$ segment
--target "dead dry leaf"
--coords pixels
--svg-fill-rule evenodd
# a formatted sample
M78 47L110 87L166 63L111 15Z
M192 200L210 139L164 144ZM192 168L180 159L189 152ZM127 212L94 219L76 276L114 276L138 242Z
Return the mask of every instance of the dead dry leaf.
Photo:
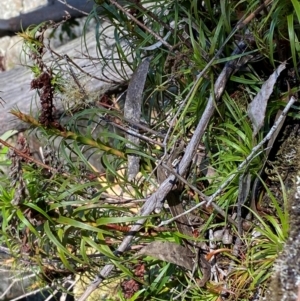
M139 251L137 255L147 255L159 259L163 261L169 262L185 268L189 270L193 270L194 264L193 257L194 259L195 255L190 249L177 244L176 243L159 241L156 241L149 244Z
M124 112L124 117L134 122L139 123L140 121L141 111L142 95L144 88L151 58L151 57L147 58L141 63L133 74L129 84L125 101ZM140 158L136 155L128 155L128 180L131 181L135 178L139 170L139 164ZM133 135L128 134L127 139L131 142L126 145L131 149L133 148L133 144L139 146L139 138ZM132 127L132 133L134 130Z
M280 74L286 67L286 62L282 63L278 67L264 84L263 84L261 89L250 104L248 110L248 115L252 123L253 129L253 137L256 136L259 131L263 125L265 116L266 109L269 97L273 91L274 86Z

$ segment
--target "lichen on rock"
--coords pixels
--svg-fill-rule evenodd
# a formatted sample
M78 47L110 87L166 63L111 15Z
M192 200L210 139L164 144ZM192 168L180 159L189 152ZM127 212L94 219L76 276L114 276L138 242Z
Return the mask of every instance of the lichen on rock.
M299 300L300 296L300 201L300 129L298 123L295 127L288 126L286 132L290 133L285 142L280 149L281 154L280 156L285 162L285 168L290 165L290 168L286 176L285 184L287 192L289 219L290 228L289 237L284 247L282 252L279 256L275 265L274 273L270 288L270 296L269 300L279 301L293 301Z

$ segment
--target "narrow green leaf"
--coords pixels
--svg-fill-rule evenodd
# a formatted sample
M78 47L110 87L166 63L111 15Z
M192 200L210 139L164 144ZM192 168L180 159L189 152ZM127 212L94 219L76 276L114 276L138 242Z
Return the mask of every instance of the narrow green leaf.
M45 233L47 236L52 242L56 247L58 251L60 250L62 251L73 259L77 262L81 263L85 263L77 257L70 253L70 251L64 246L59 241L53 234L50 228L49 221L47 221L44 223L44 227Z
M91 238L87 237L82 237L83 240L93 248L98 251L102 254L108 257L109 259L118 261L119 259L119 258L115 256L107 245L103 244L98 244L94 242Z
M291 14L287 16L287 20L289 39L291 52L292 54L292 59L295 70L298 75L298 67L297 69L298 60L296 52L296 40L294 24L294 16L295 15Z
M74 227L77 228L88 231L97 232L98 232L102 233L103 231L102 229L92 226L86 223L81 222L74 219L62 216L61 216L56 219L57 223L59 223L69 225Z
M125 223L137 221L141 219L141 217L137 216L133 217L102 217L96 220L97 225L116 224L121 223ZM143 220L149 217L151 216L143 216ZM153 215L152 216L153 218Z
M83 238L84 236L81 237L80 246L80 254L82 257L85 263L89 265L90 263L89 257L87 255L87 250L85 240Z
M21 222L25 224L25 226L29 228L30 231L36 235L39 239L41 238L40 235L32 225L25 217L23 214L23 212L19 209L16 211L17 215L21 221Z
M45 217L46 217L48 221L49 221L53 224L55 224L55 223L49 215L41 208L35 204L33 203L26 203L25 205L30 208L31 208L40 213Z
M19 132L16 130L10 130L4 133L4 134L0 136L1 139L5 141L9 138Z
M291 0L292 4L293 4L294 8L295 11L297 16L298 22L300 25L300 4L299 0Z

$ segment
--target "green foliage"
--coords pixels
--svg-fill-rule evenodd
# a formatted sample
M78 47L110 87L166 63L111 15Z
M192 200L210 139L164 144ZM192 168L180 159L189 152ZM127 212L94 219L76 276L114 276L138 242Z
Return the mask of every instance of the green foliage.
M236 26L242 16L247 17L262 3L256 0L238 1L174 1L142 1L143 7L131 1L124 1L125 12L108 1L97 1L86 22L96 21L95 35L98 59L103 65L103 75L114 74L122 81L129 78L128 70L134 71L145 57L152 56L147 82L143 94L141 119L151 131L145 134L139 145L129 149L127 136L116 126L130 127L117 107L94 107L88 103L81 103L75 107L68 107L69 120L65 123L28 116L15 110L14 115L36 127L37 134L49 143L44 154L47 160L46 166L27 162L13 161L13 168L21 165L15 185L11 187L7 179L0 183L0 204L2 220L1 239L16 254L19 247L26 249L45 277L52 281L51 270L44 268L46 257L55 273L61 270L71 273L88 273L92 276L97 275L102 267L110 262L116 269L110 280L134 281L137 288L126 300L172 300L176 297L180 300L218 300L227 281L230 298L250 299L253 289L265 286L269 279L273 263L288 234L288 216L265 185L276 211L275 215L260 216L256 213L251 229L240 237L236 225L229 222L227 217L235 214L240 191L238 178L248 173L252 184L261 168L264 157L263 149L241 170L237 169L271 127L277 111L285 105L284 100L290 92L296 93L299 89L299 82L297 64L299 60L299 34L300 7L297 1L274 1L245 26ZM226 216L219 216L216 211L203 208L197 214L205 220L200 240L208 240L208 231L229 228L235 239L240 238L243 252L237 256L225 254L226 271L233 265L234 269L223 282L217 279L200 288L195 280L201 277L198 270L192 275L172 264L150 258L137 259L133 250L119 254L116 250L131 226L140 219L138 212L146 198L154 192L159 184L156 179L154 167L164 153L173 149L178 140L188 144L205 109L210 95L214 95L215 83L226 63L234 59L242 60L248 56L252 56L246 67L238 70L230 77L220 100L215 101L216 111L209 122L202 140L211 173L191 173L187 175L188 184L180 197L189 208L198 203L200 198L191 186L201 187L202 192L208 196L214 195L232 174L236 176L218 195L214 201L217 207L224 210ZM290 71L294 68L296 84L287 88L279 84L269 100L264 127L257 136L253 137L252 125L247 115L247 107L277 64L287 59ZM51 75L50 85L55 94L66 94L67 76L56 64L46 65L40 55L45 48L43 38L45 23L27 29L19 35L24 39L24 51L34 57L29 66L37 81L46 71ZM171 228L153 235L148 230L158 226L158 219L167 219L168 212L142 217L147 220L145 229L136 234L133 246L139 246L155 240L165 240L181 243L183 235L174 233ZM140 173L131 183L128 179L127 160L129 153L141 157ZM166 44L151 50L144 50L158 41L147 28L165 38L171 26L173 33L165 40ZM103 52L105 32L112 28L114 33L110 56ZM232 56L237 40L245 39L249 45L244 53ZM137 276L137 267L142 267L148 272ZM129 18L126 12L133 14L142 25ZM204 76L198 77L200 71L209 66ZM225 248L225 243L217 243L219 249ZM69 35L70 25L64 24ZM8 150L3 148L0 159ZM214 56L224 46L221 55ZM104 24L103 15L110 22ZM289 196L285 194L285 207ZM253 233L261 234L253 239ZM38 94L45 93L42 87Z

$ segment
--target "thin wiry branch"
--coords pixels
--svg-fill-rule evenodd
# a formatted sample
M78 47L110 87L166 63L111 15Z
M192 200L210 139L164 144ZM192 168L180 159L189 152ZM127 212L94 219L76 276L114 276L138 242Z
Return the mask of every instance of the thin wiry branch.
M84 15L88 16L90 14L88 13L83 11L69 4L68 4L66 0L58 0L59 2L65 5L71 9L75 10L83 14Z
M164 45L171 51L173 50L173 46L168 43L162 38L157 34L133 16L120 5L117 1L113 0L108 0L119 9L131 19L138 25L146 31L150 33L152 35Z
M191 184L181 176L178 174L167 165L163 163L162 162L162 166L166 169L172 174L176 176L176 178L182 182L190 188L200 196L204 201L201 202L202 206L203 205L209 200L209 197L208 197L201 192L198 188ZM218 213L226 219L232 224L236 226L238 226L237 222L234 220L229 216L227 216L227 213L215 203L213 203L211 204ZM183 215L179 214L181 215L177 215L176 217L180 217ZM173 222L174 220L175 216L172 220Z

